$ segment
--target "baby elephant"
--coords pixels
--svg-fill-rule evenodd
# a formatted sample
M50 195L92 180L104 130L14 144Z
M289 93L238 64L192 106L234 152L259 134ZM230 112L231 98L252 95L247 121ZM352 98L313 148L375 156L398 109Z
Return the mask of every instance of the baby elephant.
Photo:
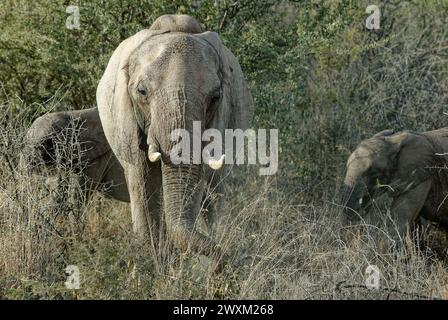
M395 133L391 130L386 130L376 134L372 138L362 141L348 159L343 189L345 209L345 217L349 220L353 220L358 214L358 210L367 206L372 195L380 190L386 191L393 199L391 210L391 215L395 225L393 236L397 240L402 239L406 232L413 229L420 218L436 222L442 227L448 227L448 127L442 129L420 133L406 131Z
M109 197L129 203L129 196L122 167L114 155L104 135L97 108L93 108L84 110L52 113L37 118L26 133L24 150L21 156L20 165L29 172L56 178L61 171L71 174L76 174L84 199L88 199L92 191L99 190Z

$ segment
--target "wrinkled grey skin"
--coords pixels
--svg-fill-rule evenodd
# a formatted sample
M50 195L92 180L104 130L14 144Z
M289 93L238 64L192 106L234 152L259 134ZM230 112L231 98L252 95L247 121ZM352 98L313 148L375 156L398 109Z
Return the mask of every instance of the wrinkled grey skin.
M85 199L88 199L92 191L99 190L107 196L125 202L129 202L129 196L126 185L123 170L109 146L102 129L97 108L87 109L88 110L51 113L42 116L36 119L26 133L26 147L21 156L21 166L29 172L47 176L49 178L56 178L57 170L65 170L77 174Z
M406 131L395 133L391 130L385 130L366 140L362 141L348 159L346 174L343 187L344 202L346 206L345 215L348 221L356 221L359 216L360 210L368 205L372 196L380 192L387 192L393 199L391 214L395 224L394 228L397 232L393 235L396 240L402 239L406 232L413 229L420 218L435 222L444 227L448 227L448 202L446 198L448 194L448 158L445 154L448 150L448 127L438 130L420 133Z
M253 113L253 102L237 59L222 43L218 35L212 32L202 32L199 25L191 16L165 16L158 18L151 28L140 32L122 42L112 56L97 89L97 101L101 120L107 140L124 169L130 196L133 225L134 231L140 236L157 234L161 215L164 214L167 231L174 244L183 251L189 248L196 252L215 257L221 262L224 254L212 239L197 230L195 225L206 187L222 194L221 178L225 170L213 171L201 164L175 165L170 162L169 155L175 143L170 140L170 133L175 129L192 130L193 121L201 121L203 130L213 127L223 133L225 129L248 129ZM148 150L161 152L161 160L153 163L148 160Z
M154 21L154 22L150 28L150 30L155 30L165 32L178 32L196 34L202 33L203 31L200 25L193 17L186 15L163 15Z

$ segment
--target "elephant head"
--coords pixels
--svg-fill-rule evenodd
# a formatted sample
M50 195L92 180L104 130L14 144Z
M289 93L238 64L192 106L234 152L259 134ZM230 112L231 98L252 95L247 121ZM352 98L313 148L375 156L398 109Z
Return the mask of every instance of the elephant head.
M392 130L385 130L376 134L371 138L363 141L358 145L348 159L346 166L346 174L342 188L342 193L345 217L349 221L356 221L360 216L359 210L367 207L370 202L372 196L382 187L387 189L397 171L397 156L407 135L406 133L394 135Z
M78 170L87 165L99 157L111 151L105 138L99 121L99 117L97 107L80 111L59 112L46 114L37 118L26 132L24 140L24 148L21 153L20 162L20 167L31 173L40 173L44 169L56 169L57 166L61 166L66 169Z
M252 99L246 84L238 61L222 43L218 35L213 32L202 32L200 26L193 18L186 16L163 16L156 20L151 28L140 32L121 43L112 56L97 91L97 98L102 123L107 137L114 152L122 163L134 165L142 152L153 163L160 164L164 210L167 226L177 244L182 247L190 240L198 240L201 251L208 252L209 240L194 229L195 218L199 209L202 193L201 183L205 171L202 164L174 164L170 157L176 142L171 140L171 133L181 128L193 136L193 122L201 123L201 131L210 128L216 129L223 133L225 129L248 128L252 115ZM222 165L212 162L209 166L219 170Z
M24 149L21 153L20 162L20 167L27 170L31 173L38 172L46 167L54 167L56 159L54 140L57 133L61 129L59 118L53 115L47 115L37 118L26 132L24 142Z
M73 141L75 129L75 124L70 114L61 112L62 113L54 113L46 114L37 118L26 132L24 142L24 148L21 153L20 162L20 167L26 170L30 173L40 173L45 169L50 171L55 170L58 165L62 165L66 166L67 163L79 160L74 157L68 157L67 150L76 150L75 145L66 146L69 142ZM70 139L69 135L73 136Z

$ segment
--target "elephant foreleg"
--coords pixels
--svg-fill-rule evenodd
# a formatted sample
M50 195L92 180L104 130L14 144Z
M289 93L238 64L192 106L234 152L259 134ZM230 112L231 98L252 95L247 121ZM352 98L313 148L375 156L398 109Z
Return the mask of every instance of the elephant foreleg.
M399 241L403 240L407 232L412 230L417 219L424 205L431 186L431 181L427 180L409 191L401 195L393 201L392 206L391 213L394 224L395 230L393 231L394 239Z
M151 241L155 244L157 243L159 227L160 193L161 182L160 171L156 166L150 166L146 163L146 159L142 158L136 165L132 165L128 164L125 168L127 182L130 200L133 228L134 232L140 237L144 238L149 236Z

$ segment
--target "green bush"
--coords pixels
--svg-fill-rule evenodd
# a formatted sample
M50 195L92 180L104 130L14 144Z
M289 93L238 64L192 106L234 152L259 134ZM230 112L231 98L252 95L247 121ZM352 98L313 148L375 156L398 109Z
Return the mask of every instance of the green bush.
M3 1L0 5L0 79L5 92L11 98L17 98L29 104L37 102L42 104L59 92L68 108L80 109L95 104L95 92L97 84L113 51L121 41L141 30L149 27L156 18L163 14L182 13L195 15L204 25L206 29L220 31L226 40L240 47L244 45L239 39L240 34L235 32L255 20L269 8L268 2L260 4L256 0L245 1L237 7L231 7L232 1L219 1L215 7L214 1L185 1L177 0L169 1L155 0L123 1L111 2L98 0L92 1L50 1L42 0L32 1ZM65 11L69 4L79 6L80 22L80 29L66 29L66 21L70 14ZM193 3L201 3L194 7Z

